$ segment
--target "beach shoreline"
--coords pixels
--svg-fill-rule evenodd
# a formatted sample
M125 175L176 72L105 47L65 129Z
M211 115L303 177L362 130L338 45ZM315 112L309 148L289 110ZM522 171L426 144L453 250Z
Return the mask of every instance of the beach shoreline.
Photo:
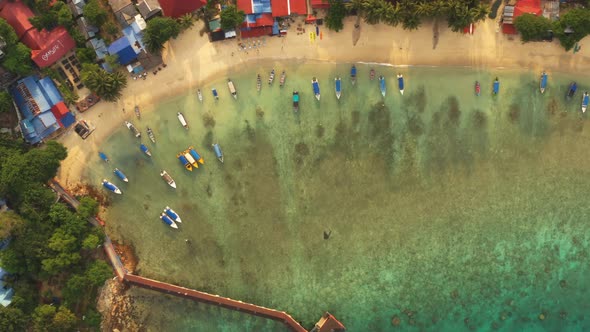
M284 38L266 37L256 40L263 41L263 46L253 49L239 50L238 43L248 43L235 39L214 43L210 43L206 35L199 36L199 32L203 27L203 22L197 22L194 27L184 32L175 40L170 41L163 53L163 60L168 65L155 75L149 72L146 80L136 80L130 79L121 99L115 103L100 102L84 113L77 114L78 119L84 119L96 126L96 130L84 141L71 129L58 139L68 150L68 156L62 163L57 175L58 181L69 190L83 181L85 164L91 155L98 152L101 144L126 120L134 117L133 107L138 104L143 112L150 112L158 102L194 90L212 78L220 76L227 77L241 65L266 61L293 61L325 63L365 63L398 67L459 67L506 70L530 70L576 74L590 70L590 56L584 54L584 49L576 54L565 52L558 42L521 43L517 36L509 37L499 32L497 22L490 20L477 24L474 35L453 32L446 27L438 30L434 39L433 22L425 22L419 30L409 31L380 24L376 25L361 24L358 32L354 26L357 17L347 17L344 23L344 29L339 32L332 32L321 27L323 39L311 41L307 33L296 33L295 25L304 19L298 18ZM588 37L579 43L583 46L590 38ZM315 26L301 25L309 30ZM343 47L349 47L345 52L341 51Z

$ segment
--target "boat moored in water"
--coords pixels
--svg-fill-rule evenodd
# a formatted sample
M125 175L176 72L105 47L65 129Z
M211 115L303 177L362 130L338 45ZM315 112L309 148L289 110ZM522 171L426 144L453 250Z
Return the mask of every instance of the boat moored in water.
M193 146L190 146L188 150L188 151L193 158L199 163L202 165L204 164L204 160L202 156L195 150Z
M182 221L178 214L168 206L166 206L165 210L164 208L164 213L170 217L173 221L180 223L182 223Z
M217 90L214 88L212 88L212 93L214 97L215 100L218 100L219 98Z
M257 92L261 92L262 82L260 74L257 74L257 81L256 81Z
M177 117L179 121L184 128L188 130L189 128L189 127L182 113L180 112L178 112L177 115Z
M120 179L125 182L128 182L128 178L126 177L124 173L117 168L114 169L114 174Z
M197 89L197 93L198 99L202 104L203 101L203 96L201 90L202 89Z
M222 163L224 163L224 160L223 153L218 143L216 143L212 145L216 156L218 160Z
M374 80L376 74L374 69L370 69L370 80Z
M139 107L136 105L134 109L135 114L138 120L141 119L141 115Z
M570 86L566 95L566 98L569 99L573 98L577 89L577 84L576 82L572 82L570 85Z
M191 164L184 155L183 153L179 153L178 155L177 153L177 157L181 163L185 168L185 169L189 171L193 171L193 168Z
M355 85L356 83L357 70L355 65L352 65L350 74L352 85Z
M283 87L285 83L286 79L286 72L283 70L281 74L280 81L280 87Z
M153 156L152 155L148 148L143 143L141 144L140 145L140 150L149 157Z
M163 213L160 215L160 219L166 224L171 227L175 229L178 229L178 227L174 221L167 215L165 214L167 213Z
M494 95L498 95L499 91L500 85L499 79L496 77L493 83L493 93Z
M193 167L198 168L199 166L198 162L195 160L188 150L185 150L184 152L183 150L183 154L188 161Z
M475 94L476 96L480 96L481 92L481 87L479 82L477 81L475 81Z
M163 169L160 173L160 175L169 186L175 189L177 187L175 182L173 178L164 170Z
M589 101L590 101L590 97L588 92L584 92L582 102L582 112L585 113L588 107Z
M147 134L149 138L152 142L153 143L155 144L156 142L155 136L152 129L149 127L147 127Z
M545 91L547 86L548 80L548 76L544 70L541 75L540 84L540 92L543 94Z
M227 82L229 90L231 94L234 99L237 99L237 92L234 83L230 80L232 79L228 79L228 82Z
M383 76L379 76L380 88L381 93L384 98L386 94L386 90L385 79Z
M404 93L404 79L402 74L398 74L397 76L398 82L398 87L401 94L402 96Z
M299 108L299 101L300 99L298 91L293 91L293 95L292 99L293 105L293 110L296 112L298 112Z
M137 128L130 122L128 121L126 121L124 122L127 127L135 136L135 137L139 138L141 135L141 134Z
M336 77L335 80L335 90L336 96L338 100L340 99L342 91L341 79L340 77Z
M269 75L268 85L269 83L269 86L270 84L271 86L274 81L275 75L275 71L276 70L272 69Z
M108 163L109 161L109 160L105 153L101 152L99 152L99 157L104 161Z
M311 80L313 90L314 92L315 97L319 102L321 97L320 93L320 89L318 79L317 81L316 77L313 77L312 82Z
M117 186L110 182L105 179L103 179L102 183L103 187L116 194L122 194L122 192Z

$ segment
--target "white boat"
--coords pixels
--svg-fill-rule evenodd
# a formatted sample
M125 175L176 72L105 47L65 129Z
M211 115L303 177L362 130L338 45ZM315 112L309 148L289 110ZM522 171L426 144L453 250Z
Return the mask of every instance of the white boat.
M200 89L197 89L197 93L199 101L202 103L203 101L203 97L202 93Z
M167 182L169 186L175 189L177 187L175 182L173 178L164 170L162 170L160 174L161 177Z
M150 140L155 144L156 142L155 136L152 129L149 127L147 127L147 133Z
M131 123L128 121L126 121L124 122L128 129L134 133L135 137L139 138L141 135L141 134L137 128Z
M282 71L280 79L280 87L283 87L285 83L286 79L286 72L284 71Z
M588 92L585 92L583 95L582 108L582 112L585 113L588 107L589 101L590 101L590 97Z
M181 124L185 129L189 129L188 125L182 113L180 112L178 112L177 115L177 117Z
M190 153L191 152L185 151L184 156L190 164L197 168L199 167L197 162Z
M178 227L174 221L167 215L165 214L167 213L162 213L160 217L161 220L166 224L171 227L175 229L178 229Z
M228 80L228 87L231 94L234 99L237 99L237 92L233 82L229 79Z
M271 86L274 81L275 75L275 71L273 68L272 71L271 70L268 82L269 86L270 84Z

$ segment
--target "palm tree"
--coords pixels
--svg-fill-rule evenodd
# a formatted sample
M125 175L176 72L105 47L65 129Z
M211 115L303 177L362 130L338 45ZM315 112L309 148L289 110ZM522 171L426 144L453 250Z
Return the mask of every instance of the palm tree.
M121 97L121 93L127 84L127 77L121 72L108 73L97 65L95 64L84 64L81 73L81 78L83 82L91 91L95 93L103 99L107 101L116 101Z
M394 4L396 5L391 5L390 3L385 14L384 21L388 24L392 26L397 26L401 21L401 7L399 3Z
M470 9L470 14L473 22L476 22L484 19L488 15L490 10L489 10L488 6L485 5L480 3L475 7Z

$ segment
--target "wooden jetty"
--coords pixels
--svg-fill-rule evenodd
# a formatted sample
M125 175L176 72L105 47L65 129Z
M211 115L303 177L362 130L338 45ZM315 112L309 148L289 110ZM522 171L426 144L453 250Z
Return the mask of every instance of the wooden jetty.
M308 332L304 327L291 316L285 312L272 309L244 302L183 287L132 274L125 268L116 252L112 243L109 237L105 235L104 249L111 263L120 282L126 282L133 285L185 298L196 301L214 305L282 322L295 332ZM326 312L310 332L341 332L345 331L345 327L330 313ZM52 180L49 184L52 189L66 202L73 207L77 209L80 202L67 192L56 180ZM95 226L104 225L104 222L96 217L89 217L89 222Z

